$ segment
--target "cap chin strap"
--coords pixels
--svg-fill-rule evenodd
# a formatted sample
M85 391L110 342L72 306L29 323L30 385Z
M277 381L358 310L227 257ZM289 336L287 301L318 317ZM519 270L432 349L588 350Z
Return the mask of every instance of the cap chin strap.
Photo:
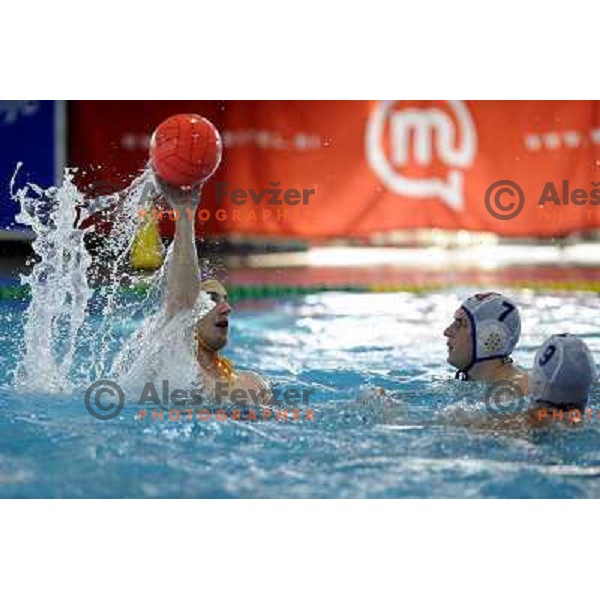
M455 375L455 379L464 381L471 380L469 372L476 364L489 360L502 359L504 364L512 363L513 359L508 355L493 355L495 356L481 358L473 361L466 367L457 370Z

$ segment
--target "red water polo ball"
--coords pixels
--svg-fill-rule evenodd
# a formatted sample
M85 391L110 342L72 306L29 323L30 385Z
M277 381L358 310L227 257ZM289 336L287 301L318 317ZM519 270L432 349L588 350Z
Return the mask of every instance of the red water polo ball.
M162 122L155 130L150 141L150 161L152 167L159 177L171 184L179 187L190 186L202 183L211 177L218 167L222 157L222 142L219 133L213 124L201 116L194 114L179 114L171 117Z

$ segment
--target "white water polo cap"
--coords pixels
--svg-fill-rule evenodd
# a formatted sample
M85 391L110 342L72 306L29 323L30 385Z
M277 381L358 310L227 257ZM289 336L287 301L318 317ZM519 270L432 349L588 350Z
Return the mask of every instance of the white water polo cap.
M592 385L598 380L598 371L588 347L582 340L570 334L551 335L538 350L535 356L533 368L529 375L529 394L532 400L536 401L540 400L557 405L585 404L589 397Z
M469 319L471 327L472 349L472 356L471 363L463 370L466 372L477 363L482 361L508 357L513 351L520 337L521 325L519 312L515 303L502 294L491 292L478 294L467 299L461 306Z

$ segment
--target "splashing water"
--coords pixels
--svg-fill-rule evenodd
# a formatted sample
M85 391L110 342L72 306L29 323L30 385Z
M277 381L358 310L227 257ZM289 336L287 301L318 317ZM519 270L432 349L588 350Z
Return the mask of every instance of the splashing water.
M156 189L151 169L147 169L122 192L91 203L73 182L75 170L66 169L61 187L44 189L31 183L13 192L19 164L11 182L11 196L21 207L15 221L31 228L35 236L33 247L38 259L30 274L21 276L21 282L29 287L31 299L25 314L24 334L20 360L13 377L13 383L25 389L56 393L69 391L103 377L124 376L128 371L140 373L140 365L155 360L160 348L174 340L191 352L191 346L186 336L174 334L174 328L189 331L191 319L209 311L212 305L205 293L199 301L200 311L183 315L168 328L163 327L162 316L157 310L157 302L164 279L164 267L151 277L145 296L128 299L122 295L136 280L129 267L129 258L138 223L139 208L147 209L154 198L147 189ZM112 229L104 238L98 255L92 257L86 247L85 235L95 230L94 224L84 228L80 225L94 215L92 206L111 209ZM129 322L141 313L144 321L139 332L127 335ZM182 356L180 351L176 353L161 352L161 356ZM122 345L125 337L125 347L119 354L117 344Z
M15 173L11 182L11 196L20 203L21 209L15 221L31 228L36 237L32 245L33 249L40 259L29 276L21 276L22 283L30 286L31 300L26 313L23 355L16 374L18 384L28 388L59 391L71 388L68 377L72 366L77 334L83 324L87 305L92 293L87 280L87 270L91 263L91 258L84 245L84 232L74 227L74 209L77 201L84 200L72 182L72 173L66 172L63 184L60 188L43 189L31 183L13 193ZM84 208L84 217L89 216Z

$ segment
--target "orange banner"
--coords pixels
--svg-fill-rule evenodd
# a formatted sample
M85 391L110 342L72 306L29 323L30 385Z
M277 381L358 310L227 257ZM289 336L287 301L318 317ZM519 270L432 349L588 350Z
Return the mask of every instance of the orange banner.
M179 112L197 112L209 118L220 130L224 144L223 163L205 189L199 218L205 233L318 239L355 237L367 238L373 234L424 228L494 232L506 236L553 237L600 227L600 101L128 101L86 101L70 103L70 164L86 169L91 180L133 177L147 163L149 135L162 119ZM166 217L162 222L167 232L173 227Z

